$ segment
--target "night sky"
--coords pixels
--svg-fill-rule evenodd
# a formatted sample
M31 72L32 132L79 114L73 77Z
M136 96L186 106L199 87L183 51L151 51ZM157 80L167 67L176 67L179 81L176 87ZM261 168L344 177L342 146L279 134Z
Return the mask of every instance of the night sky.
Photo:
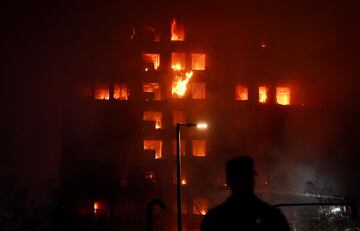
M62 142L62 111L64 91L63 87L66 79L75 77L84 70L103 63L115 62L116 56L125 48L121 41L126 41L131 25L143 22L160 22L164 19L168 21L174 16L183 19L185 24L202 30L192 31L193 38L209 35L203 46L222 57L227 57L221 62L228 62L229 70L236 69L236 62L229 61L240 57L243 49L264 40L274 47L274 63L279 62L285 65L287 70L279 70L279 74L289 74L301 82L311 83L309 88L304 94L305 98L314 105L322 104L335 109L339 114L341 131L337 134L345 142L354 143L359 142L359 102L359 17L360 3L356 1L297 1L252 1L237 3L196 1L196 3L183 1L162 3L151 1L125 3L121 1L91 3L87 2L65 3L22 1L6 1L1 2L2 14L2 44L3 64L1 80L1 97L3 101L1 117L1 128L2 134L0 165L0 176L2 181L15 181L32 189L35 195L39 195L49 182L57 180ZM350 150L346 155L344 163L353 163L341 167L353 170L344 172L344 179L351 178L350 183L359 176L357 150ZM332 160L324 159L318 162L327 162Z

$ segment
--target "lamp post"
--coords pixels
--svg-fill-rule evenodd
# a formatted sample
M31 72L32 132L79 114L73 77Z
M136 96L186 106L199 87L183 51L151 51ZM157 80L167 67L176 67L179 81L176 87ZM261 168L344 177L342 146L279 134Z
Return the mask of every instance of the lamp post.
M180 128L183 127L196 127L200 129L206 129L208 124L204 123L191 123L181 124L177 123L176 126L176 142L177 162L177 211L178 227L178 231L182 231L182 202L181 181L181 158L180 141L181 143L180 136Z

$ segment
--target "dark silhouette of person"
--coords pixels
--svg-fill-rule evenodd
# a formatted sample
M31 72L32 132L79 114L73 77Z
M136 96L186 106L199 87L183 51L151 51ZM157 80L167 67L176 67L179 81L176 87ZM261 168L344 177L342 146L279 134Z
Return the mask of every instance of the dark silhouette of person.
M208 214L205 216L201 225L201 231L206 231L235 230L239 231L243 230L248 231L272 230L277 231L290 231L287 221L281 212L277 209L260 200L254 193L254 176L256 175L252 158L245 156L239 156L227 162L226 167L227 183L233 193L224 203L214 208L209 210Z

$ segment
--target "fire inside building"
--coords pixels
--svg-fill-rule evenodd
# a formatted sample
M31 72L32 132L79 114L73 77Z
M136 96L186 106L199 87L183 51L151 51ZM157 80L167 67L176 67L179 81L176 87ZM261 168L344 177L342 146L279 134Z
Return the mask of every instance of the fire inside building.
M277 157L285 154L279 147L287 143L289 138L284 135L284 120L291 124L286 118L296 115L300 118L305 111L299 87L292 84L292 79L282 79L261 64L270 56L271 50L265 41L261 41L250 51L257 54L257 67L249 75L226 72L226 61L218 62L218 54L208 47L203 47L200 40L192 40L190 27L182 21L174 18L157 27L145 25L136 26L130 30L127 49L124 56L128 59L124 68L115 69L107 69L106 64L102 69L68 81L67 92L71 92L66 98L63 135L63 151L61 173L64 193L69 210L75 216L100 218L117 222L124 227L143 230L146 217L146 207L151 199L158 198L165 202L166 208L160 226L175 230L176 226L176 124L205 122L209 125L206 130L184 127L181 131L181 146L182 168L181 183L183 192L182 206L184 230L199 230L200 222L208 209L224 200L229 191L225 181L224 166L227 160L235 155L244 154L252 156L256 163L258 171L256 190L259 195L269 201L276 202L282 195L277 195L273 182L282 178L281 174L275 177L270 164L277 161ZM271 155L274 148L278 154L275 157Z

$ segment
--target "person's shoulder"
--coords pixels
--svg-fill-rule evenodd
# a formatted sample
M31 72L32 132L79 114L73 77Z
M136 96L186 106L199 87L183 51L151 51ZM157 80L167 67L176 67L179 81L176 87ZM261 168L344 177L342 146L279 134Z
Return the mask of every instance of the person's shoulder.
M219 214L223 214L223 213L226 209L227 205L226 207L226 203L222 203L224 204L221 204L217 206L210 209L209 210L207 214L207 216L211 216Z
M201 228L202 231L215 230L220 230L220 228L224 223L225 218L226 220L227 212L226 204L224 203L222 204L217 206L213 208L209 209L208 213L207 213L202 221Z

